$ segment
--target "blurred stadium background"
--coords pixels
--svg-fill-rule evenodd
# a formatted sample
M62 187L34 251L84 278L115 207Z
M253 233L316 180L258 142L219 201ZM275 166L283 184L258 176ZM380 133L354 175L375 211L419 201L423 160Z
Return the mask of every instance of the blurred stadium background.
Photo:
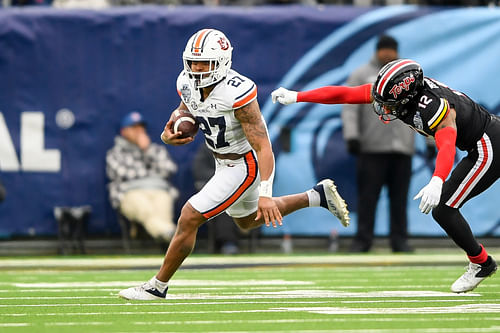
M356 215L353 159L346 153L341 135L340 106L296 105L284 109L270 102L270 91L281 85L297 90L344 83L350 72L370 58L378 35L385 32L400 40L400 56L413 58L422 64L426 74L466 93L496 114L500 113L500 65L500 11L494 2L466 2L462 4L491 4L487 6L438 7L393 1L401 5L376 6L382 2L359 1L312 5L216 6L149 5L124 1L135 6L112 6L120 2L84 2L72 1L73 5L33 1L39 6L13 6L30 2L4 1L0 14L0 178L7 190L7 198L0 205L0 254L53 254L58 252L58 226L54 212L55 207L85 207L91 210L85 229L85 244L88 253L122 252L120 227L107 197L104 153L111 147L121 116L138 109L146 116L153 139L157 142L169 114L179 103L174 81L182 67L181 55L187 38L201 28L210 27L223 30L233 44L233 67L252 78L259 87L259 104L268 123L277 161L275 194L301 192L326 176L335 179L352 212L353 225L345 230L322 209L299 212L285 218L285 227L274 230L263 228L258 239L244 238L249 250L274 251L279 248L282 235L287 233L297 239L296 248L327 250L329 235L337 235L341 250L356 229ZM494 186L480 197L469 202L463 210L477 236L488 239L486 244L500 246L500 213L497 207L500 187ZM419 213L418 203L408 201L410 243L416 247L452 246L432 217ZM167 147L180 167L173 180L181 192L176 208L177 216L182 205L194 192L191 167L194 152L203 139L199 134L195 142L185 147ZM418 139L410 195L426 184L431 174L432 164L424 158L424 139ZM382 244L388 232L386 209L379 209L376 224L377 244ZM201 229L198 251L206 249L207 230ZM138 245L141 250L160 252L147 241ZM387 203L385 196L379 204L383 208Z

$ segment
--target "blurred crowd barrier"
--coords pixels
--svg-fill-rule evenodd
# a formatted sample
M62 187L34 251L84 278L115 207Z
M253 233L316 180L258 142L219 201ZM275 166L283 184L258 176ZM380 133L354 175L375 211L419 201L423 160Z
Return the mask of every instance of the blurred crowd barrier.
M251 8L212 6L127 6L98 11L90 10L59 10L43 7L17 9L7 8L0 11L0 174L8 194L4 202L0 204L0 236L57 235L58 227L53 214L54 207L91 207L92 213L87 223L87 232L96 235L119 234L119 227L108 199L105 170L105 152L111 147L121 118L130 111L139 110L149 119L149 131L154 141L160 143L160 134L170 113L179 103L174 81L182 68L181 55L188 37L200 28L211 27L224 31L234 46L233 67L249 76L258 84L261 109L267 121L276 156L275 194L279 195L304 191L324 177L334 178L340 191L346 198L356 224L354 162L345 151L341 133L340 107L302 104L284 107L270 103L270 92L280 85L295 89L307 89L329 84L342 84L353 70L370 59L378 35L386 31L400 41L400 56L413 58L421 63L429 75L465 92L495 113L500 113L500 67L497 62L500 51L500 10L493 8L473 8L398 6L372 7L291 5L287 6L259 6ZM288 215L283 228L264 228L264 234L329 235L340 225L325 211L319 208ZM480 201L472 200L463 210L477 235L498 234L500 214L495 208L500 191L497 185L482 195ZM182 147L167 147L180 168L173 181L181 191L179 203L185 202L194 192L191 165L194 153L203 140L200 133L192 144ZM417 211L418 202L409 202L409 235L441 235L442 231L432 218ZM431 175L432 162L426 160L423 151L425 144L422 139L418 144L410 196L427 183ZM387 235L387 223L378 223L376 235ZM338 229L339 235L352 235L354 228ZM386 219L385 208L376 219Z

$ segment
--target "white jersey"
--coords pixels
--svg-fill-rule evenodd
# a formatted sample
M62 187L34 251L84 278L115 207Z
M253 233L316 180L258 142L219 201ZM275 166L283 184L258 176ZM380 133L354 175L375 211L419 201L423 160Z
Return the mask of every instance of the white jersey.
M200 130L204 133L207 145L212 151L223 154L230 153L234 153L241 154L249 152L252 148L243 131L241 124L235 117L234 110L243 107L257 98L257 87L253 81L233 70L229 70L228 75L216 85L206 100L202 101L200 91L194 88L185 71L181 72L177 80L177 91L183 102L191 113L195 116L200 125Z

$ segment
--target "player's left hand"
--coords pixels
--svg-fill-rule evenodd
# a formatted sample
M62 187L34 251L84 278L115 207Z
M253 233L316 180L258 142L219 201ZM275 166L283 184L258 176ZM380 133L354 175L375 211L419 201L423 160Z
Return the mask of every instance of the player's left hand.
M421 202L420 203L419 208L422 213L427 214L434 208L439 204L441 194L442 190L443 180L439 177L433 176L428 184L420 190L420 191L413 199L415 200L421 198Z
M265 224L268 228L272 222L273 228L277 228L277 223L280 227L282 224L282 216L275 202L272 198L266 197L259 197L257 215L255 219L257 221L264 217Z

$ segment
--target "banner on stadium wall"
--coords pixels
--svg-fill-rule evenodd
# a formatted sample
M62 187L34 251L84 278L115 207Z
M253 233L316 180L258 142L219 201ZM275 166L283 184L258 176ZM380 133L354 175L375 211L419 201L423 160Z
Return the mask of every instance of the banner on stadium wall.
M500 68L496 64L500 48L500 10L476 8L440 10L409 6L374 8L339 7L259 7L242 9L235 7L157 7L151 6L94 11L78 10L60 11L49 8L5 9L0 12L0 166L0 178L8 192L6 200L0 204L0 238L15 235L53 235L58 232L52 209L56 206L92 206L92 215L87 229L90 234L114 234L118 232L115 214L111 208L106 187L105 153L112 146L121 117L132 110L138 110L146 116L151 137L156 143L170 113L179 103L174 81L182 68L181 55L188 37L201 28L212 27L224 31L233 44L233 67L254 80L259 85L259 103L268 124L276 155L275 194L303 192L324 177L334 178L352 211L353 225L345 229L322 208L314 208L287 216L283 229L263 228L264 234L283 233L306 235L328 235L334 228L342 235L353 235L356 223L354 160L346 152L341 133L340 107L300 104L284 107L270 103L270 92L279 85L294 89L308 89L329 84L343 84L350 72L371 58L377 36L384 31L400 40L400 55L418 60L423 66L426 74L466 93L497 114L500 110L500 97L496 91L500 80ZM478 235L490 232L498 236L500 215L493 207L500 188L495 186L463 207L463 212ZM172 181L182 192L176 208L178 214L182 205L194 192L191 170L193 153L204 139L199 134L194 143L183 147L167 147L180 168ZM433 218L418 212L418 202L408 202L409 232L413 235L443 235ZM426 184L431 174L431 166L423 157L423 141L419 140L410 192L410 197ZM376 231L379 236L388 233L387 201L385 194L379 202Z

